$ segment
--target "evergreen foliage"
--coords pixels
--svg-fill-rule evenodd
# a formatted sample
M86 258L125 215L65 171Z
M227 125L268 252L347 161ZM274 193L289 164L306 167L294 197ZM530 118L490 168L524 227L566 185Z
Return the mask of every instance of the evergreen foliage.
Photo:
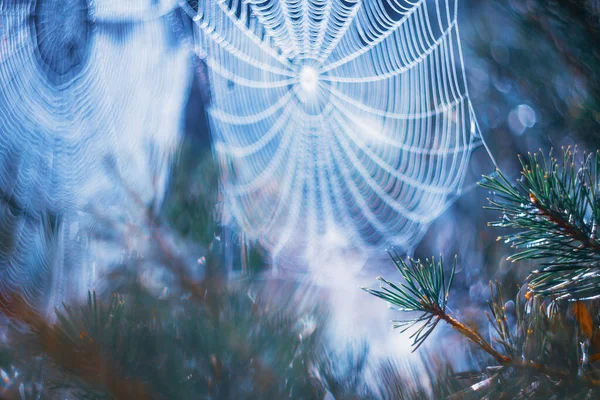
M541 268L533 272L528 286L534 293L572 299L594 298L600 296L600 240L596 237L600 215L600 152L582 155L580 161L576 150L567 149L563 151L562 163L551 155L547 157L530 154L527 159L521 159L522 177L516 185L512 185L500 171L493 177L485 177L482 186L491 190L494 195L489 209L502 212L502 218L490 225L497 227L518 229L516 233L511 233L500 238L520 250L509 258L514 261L530 259L541 260Z
M364 288L365 291L399 307L401 311L422 313L418 318L393 322L395 328L402 328L402 333L416 326L420 326L411 336L415 350L422 345L435 328L440 320L446 315L446 305L455 270L456 262L453 264L448 283L445 282L443 260L437 262L433 259L423 262L409 258L406 262L396 253L391 257L395 265L402 276L405 282L397 285L379 276L378 279L385 283L388 287L382 285L381 290L376 290Z
M529 259L540 260L541 268L532 273L514 301L505 302L501 285L496 282L490 283L490 299L487 313L492 341L485 340L481 334L452 317L447 310L448 294L455 268L451 270L448 283L444 283L442 262L411 260L405 261L395 253L393 259L405 282L396 284L384 279L381 290L365 289L370 293L387 301L402 311L419 311L422 316L395 325L412 327L425 321L413 334L416 348L429 336L439 321L444 321L490 356L484 359L481 370L458 374L457 378L476 381L453 395L458 398L525 399L597 398L600 394L600 381L595 363L600 359L599 304L592 299L600 295L597 272L600 249L595 235L600 209L599 155L584 155L579 162L576 151L566 149L560 165L556 158L533 155L522 161L522 178L514 185L499 171L493 176L485 176L482 186L491 190L493 195L488 208L502 213L502 218L491 226L517 229L516 233L501 237L519 250L510 257L514 262Z
M328 313L315 303L293 309L282 305L297 306L298 289L288 288L274 295L267 283L254 280L227 280L209 270L218 267L219 258L209 258L204 279L188 283L189 296L158 298L140 285L135 274L122 272L119 279L128 281L120 284L121 292L113 294L109 302L98 300L95 293L90 293L87 304L80 306L65 306L54 325L47 323L17 295L0 299L1 310L12 319L3 371L15 371L4 382L4 396L17 399L21 392L28 398L125 399L253 399L261 398L294 399L330 398L343 399L414 398L419 394L431 393L431 382L436 393L444 397L457 389L456 382L450 382L451 370L448 366L441 375L437 373L438 363L426 358L431 381L423 380L416 369L411 370L390 360L374 366L369 362L368 346L351 347L343 351L332 351L323 337ZM33 359L43 366L43 373L35 375L29 369ZM378 380L374 383L368 380L369 372Z

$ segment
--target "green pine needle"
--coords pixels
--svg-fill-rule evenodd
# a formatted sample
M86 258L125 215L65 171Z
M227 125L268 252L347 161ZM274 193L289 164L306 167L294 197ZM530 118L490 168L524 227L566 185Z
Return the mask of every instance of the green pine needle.
M519 250L509 258L513 261L536 259L542 260L541 268L531 273L529 288L537 295L574 299L595 298L600 296L600 241L596 238L598 222L600 218L600 153L578 155L577 151L569 148L563 150L562 160L549 156L530 154L524 159L520 157L522 168L522 178L514 185L499 171L493 176L485 176L481 186L490 190L493 196L488 209L501 212L503 217L489 225L501 228L511 228L518 231L499 238Z
M414 327L418 329L410 336L413 340L414 351L419 348L433 331L445 313L449 292L454 276L456 265L455 259L447 284L445 277L442 257L438 262L433 258L423 261L410 258L406 262L395 252L390 254L396 267L404 279L404 283L396 284L381 277L377 278L382 282L380 290L365 288L363 290L400 308L401 311L422 313L419 317L413 319L394 321L394 328L402 328L402 333Z

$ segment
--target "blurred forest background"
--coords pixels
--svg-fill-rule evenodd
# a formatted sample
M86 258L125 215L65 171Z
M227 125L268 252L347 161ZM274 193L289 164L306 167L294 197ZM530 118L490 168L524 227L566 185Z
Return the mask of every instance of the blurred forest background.
M81 381L67 384L62 375L43 372L61 382L59 388L83 390L86 398L103 398L99 385L117 397L135 396L145 398L141 391L118 391L115 387L138 387L122 380L138 376L164 398L192 398L199 393L207 393L206 398L250 398L258 393L276 396L285 393L292 398L340 398L391 397L420 398L432 395L420 374L425 366L432 381L431 363L444 370L444 348L453 348L449 361L458 370L477 368L479 359L471 354L471 346L444 326L435 333L441 340L432 340L424 347L424 355L409 355L410 340L391 329L389 321L399 315L358 288L375 285L375 276L395 277L394 267L386 253L368 260L358 276L337 276L333 279L298 278L288 281L269 277L269 257L261 249L244 243L243 235L218 225L218 173L211 156L211 134L204 111L210 107L210 84L205 63L196 57L190 65L196 73L185 111L185 135L159 216L143 220L150 226L161 225L168 239L151 235L142 227L140 237L148 242L141 257L123 260L123 274L114 275L102 296L115 290L125 296L137 318L146 321L164 320L161 326L129 323L127 331L98 329L86 315L96 315L95 299L80 311L64 315L56 341L88 341L89 334L119 356L117 362L128 373L109 384L95 381L81 371L74 373ZM515 180L520 170L516 154L577 145L592 152L600 146L600 0L547 1L535 0L462 0L459 4L459 23L469 91L481 131L501 170ZM482 174L492 174L494 167L482 146L471 161L472 188L434 222L413 256L423 258L441 254L448 259L458 254L458 266L449 308L458 318L479 328L485 336L489 328L482 309L489 297L489 280L502 281L506 299L514 297L531 269L526 263L513 264L505 260L512 250L496 238L500 233L486 225L499 216L484 209L489 193L475 184ZM38 376L45 367L38 358L24 359L40 367L17 378L20 363L13 361L14 349L3 349L0 360L6 393L23 393L22 399L41 391ZM370 378L362 376L368 358L379 365ZM169 272L143 264L154 259L170 266ZM71 372L79 369L58 356L53 360ZM153 362L160 363L160 373L153 375L144 369ZM382 387L377 393L367 389L364 382L374 380ZM25 322L45 333L46 327L26 316ZM200 310L185 301L205 296ZM313 369L303 364L308 359L317 360ZM279 381L272 376L282 370L287 371ZM117 300L109 310L116 313L120 306ZM29 379L29 387L13 383ZM48 351L48 342L41 341L42 350ZM286 382L281 387L264 382ZM154 352L172 356L154 358ZM207 322L194 326L194 318ZM192 362L187 353L199 354ZM326 350L319 346L323 335ZM52 351L62 350L52 342ZM263 361L274 370L261 367Z

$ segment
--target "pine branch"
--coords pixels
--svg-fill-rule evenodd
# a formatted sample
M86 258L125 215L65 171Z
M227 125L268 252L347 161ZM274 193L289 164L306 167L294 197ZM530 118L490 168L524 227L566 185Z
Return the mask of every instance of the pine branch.
M498 338L498 343L504 347L504 353L497 350L476 331L448 314L447 309L448 295L453 278L456 265L455 261L446 285L442 260L436 263L434 259L424 261L410 259L406 262L395 253L392 258L405 283L394 283L382 278L377 278L384 283L379 290L362 288L367 292L388 302L405 312L420 312L419 317L395 322L394 328L402 328L402 332L414 327L417 331L412 334L414 350L418 349L432 333L439 321L444 321L492 357L498 365L489 367L483 375L484 379L471 387L470 391L478 391L485 386L491 386L493 382L504 382L513 381L511 390L518 388L522 389L521 397L533 390L524 390L523 388L556 382L562 385L578 385L585 390L599 386L597 380L591 375L575 370L564 369L564 366L546 362L552 359L552 354L548 354L548 348L561 349L564 343L554 343L558 334L548 327L550 317L545 317L543 309L536 298L528 297L526 305L518 304L519 308L528 309L525 313L519 311L514 333L509 325L504 300L500 292L500 285L490 283L492 298L488 304L489 310L486 314ZM567 339L568 346L577 345L572 339ZM590 331L588 319L586 320L586 332Z
M446 313L446 307L450 290L454 276L456 265L456 257L447 284L445 283L443 260L436 262L434 258L423 262L410 258L407 263L396 253L390 254L396 267L404 279L405 283L396 284L381 277L376 278L389 287L381 286L381 290L362 288L367 292L396 306L403 312L421 312L420 316L414 319L394 321L394 328L402 328L402 333L414 327L418 329L412 334L414 351L420 347L433 331L437 325L442 320L466 337L496 359L500 363L506 363L510 359L497 351L475 331Z
M390 287L381 286L381 291L367 288L361 288L371 294L399 307L401 311L412 312L421 312L420 316L414 319L398 321L394 321L394 328L401 328L403 332L415 327L419 328L412 334L414 350L418 349L433 331L441 319L445 319L446 305L455 270L456 262L454 262L448 283L446 285L442 260L436 263L434 259L426 260L424 264L419 260L411 259L406 262L396 253L389 253L395 265L406 282L397 285L381 277L376 278Z
M499 237L519 251L508 258L513 261L532 259L542 260L542 266L530 275L529 286L533 293L545 296L551 295L561 298L580 299L600 297L600 242L597 237L597 229L600 218L600 153L585 155L579 162L576 150L565 149L561 163L550 154L549 158L530 154L526 161L520 158L522 166L522 177L515 186L499 170L495 176L485 176L482 185L493 193L488 209L502 212L502 219L489 224L495 227L515 229L519 232Z

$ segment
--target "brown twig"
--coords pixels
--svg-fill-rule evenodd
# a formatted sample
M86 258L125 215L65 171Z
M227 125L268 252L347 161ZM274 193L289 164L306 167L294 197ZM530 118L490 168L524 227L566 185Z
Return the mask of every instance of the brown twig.
M571 224L560 216L555 215L552 211L543 206L531 192L530 195L530 203L537 209L541 216L543 216L556 225L569 236L581 243L585 247L590 248L597 252L600 252L600 244L597 240L590 238L587 234Z
M508 366L519 369L532 370L546 375L556 380L561 380L570 378L571 376L568 372L555 370L538 363L530 361L515 359L509 356L502 354L493 348L481 335L471 328L447 314L440 309L436 314L439 319L443 320L460 333L493 357L501 366Z
M493 357L501 364L505 364L511 361L511 358L500 353L496 350L484 339L475 331L454 318L450 317L449 315L444 312L438 314L438 318L442 319L452 327L470 340L476 344Z

